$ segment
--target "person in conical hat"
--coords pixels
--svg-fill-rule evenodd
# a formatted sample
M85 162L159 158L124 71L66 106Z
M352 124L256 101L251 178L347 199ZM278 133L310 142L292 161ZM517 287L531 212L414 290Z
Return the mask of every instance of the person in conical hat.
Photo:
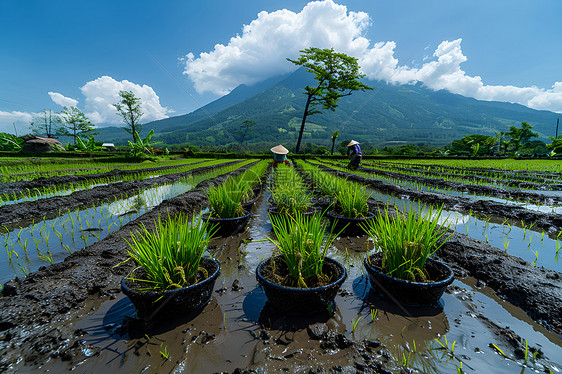
M357 169L359 166L361 162L362 158L362 154L361 150L359 146L360 143L354 140L351 140L347 146L347 156L350 157L350 161L348 167L349 168L353 169Z
M287 150L283 145L278 145L270 149L272 151L274 155L273 160L273 167L277 167L278 164L285 164L289 166L293 166L292 165L286 156L289 152L288 148Z

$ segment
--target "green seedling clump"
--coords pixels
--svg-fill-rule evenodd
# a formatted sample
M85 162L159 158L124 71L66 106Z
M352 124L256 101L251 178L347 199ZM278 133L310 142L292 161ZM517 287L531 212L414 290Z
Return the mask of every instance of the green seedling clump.
M306 217L299 214L293 216L282 216L270 215L271 220L277 241L273 241L276 245L277 251L282 254L284 260L289 270L289 284L301 288L308 288L310 283L316 281L325 282L326 280L322 272L324 261L328 248L332 243L336 236L331 231L327 238L324 238L324 234L327 224L322 222L322 216L319 214L315 214L311 217Z
M130 248L128 252L132 259L145 270L148 279L142 281L147 283L146 289L153 289L164 290L185 287L200 281L197 276L199 270L203 270L199 266L203 253L206 249L212 235L207 233L207 223L199 217L191 220L182 216L174 218L169 217L164 221L159 217L156 223L156 231L149 232L145 226L141 226L141 234L132 235L131 241L127 241Z
M445 241L438 242L445 233L438 224L441 214L442 208L438 208L434 214L433 206L429 208L425 215L421 214L424 207L420 207L419 213L412 209L405 214L399 212L395 218L391 218L387 208L384 213L364 225L364 229L373 240L382 253L382 271L396 278L412 281L427 280L427 273L424 269L427 258L441 247Z

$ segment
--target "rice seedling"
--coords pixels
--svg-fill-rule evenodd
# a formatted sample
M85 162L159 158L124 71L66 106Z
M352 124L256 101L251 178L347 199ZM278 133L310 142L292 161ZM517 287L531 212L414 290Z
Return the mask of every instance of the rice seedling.
M167 349L167 345L165 346L164 347L162 351L162 347L163 343L161 343L160 348L161 348L160 353L163 358L167 360L169 359L169 354Z
M371 195L371 194L367 188L357 183L346 183L338 185L338 191L336 192L337 208L345 218L359 218L364 216L368 211L368 206L367 202Z
M328 236L324 239L324 233L328 223L322 223L322 216L316 213L312 217L308 218L298 214L294 216L270 215L273 228L277 241L270 239L276 246L276 250L281 253L289 271L289 278L288 283L300 288L308 288L307 284L312 280L326 280L322 272L324 260L328 248L333 242L336 237L331 230Z
M375 322L377 318L378 310L379 309L372 309L370 310L371 320L373 322Z
M207 196L212 213L212 216L216 218L233 218L242 216L244 213L241 203L244 192L235 179L229 178L222 184L216 187L210 188L207 192Z
M442 210L441 206L434 214L434 208L430 206L425 214L420 213L426 208L420 205L418 214L411 208L406 215L399 212L395 218L391 218L387 207L383 214L363 225L366 232L373 240L382 253L382 271L393 277L410 281L423 280L427 279L427 273L424 269L427 258L441 247L448 238L438 243L445 233L438 225Z
M361 316L359 316L359 317L353 320L352 321L352 333L355 333L356 329L358 324L361 319Z
M159 216L154 233L149 231L142 225L140 234L132 235L131 241L126 240L130 248L127 252L135 262L144 268L148 280L141 280L147 283L146 289L159 289L163 290L188 286L200 280L196 277L200 269L199 264L203 253L206 249L211 237L206 231L211 228L200 216L189 221L186 217L181 216L174 218L168 217L164 222Z
M299 213L303 213L307 211L311 205L311 195L307 192L301 177L298 174L293 168L283 165L279 165L274 174L274 182L271 190L272 198L275 202L278 213L282 214L295 215Z
M504 358L508 358L508 357L498 346L493 343L490 343L490 347L491 347L496 351L501 354Z

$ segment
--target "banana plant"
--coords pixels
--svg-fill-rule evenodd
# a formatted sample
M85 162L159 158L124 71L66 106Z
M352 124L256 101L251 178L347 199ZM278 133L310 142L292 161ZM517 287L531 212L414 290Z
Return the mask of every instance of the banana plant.
M0 151L18 151L22 149L21 143L23 143L23 139L22 139L11 134L5 133L0 133Z
M88 141L84 142L81 138L77 136L76 140L76 144L74 145L67 144L67 150L84 151L91 151L104 150L104 148L100 146L97 146L93 135L92 135Z
M154 133L153 128L144 139L141 139L137 131L135 131L133 136L135 141L134 143L130 141L128 142L131 149L131 153L135 155L139 155L140 153L153 154L153 149L150 143L149 143Z

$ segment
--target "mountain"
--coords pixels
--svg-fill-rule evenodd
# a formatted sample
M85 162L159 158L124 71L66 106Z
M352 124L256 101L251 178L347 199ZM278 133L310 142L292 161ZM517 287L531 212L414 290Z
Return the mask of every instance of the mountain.
M494 135L494 131L508 131L510 126L526 121L533 125L542 140L547 140L547 135L553 135L557 114L547 111L537 111L518 104L499 102L481 101L444 91L434 91L419 85L391 85L378 81L365 81L375 89L364 92L356 92L340 100L334 112L328 111L308 117L302 144L330 145L330 138L333 131L340 130L339 140L354 139L377 145L408 143L425 143L435 145L444 145L470 134ZM227 95L192 113L145 124L144 129L155 129L154 140L166 144L223 145L240 143L239 129L244 119L257 122L245 139L245 143L259 145L282 143L290 147L296 144L305 103L304 86L314 84L312 74L300 69L289 75L275 78L251 87L240 86Z
M250 86L243 84L238 86L228 94L188 114L168 118L160 120L152 121L144 125L140 136L146 135L153 128L156 135L176 130L215 114L249 98L254 96L272 87L290 75L290 73L286 74L274 77ZM95 138L103 139L107 142L113 142L117 144L127 144L127 141L131 139L131 135L124 131L122 127L109 126L96 129L98 134Z

